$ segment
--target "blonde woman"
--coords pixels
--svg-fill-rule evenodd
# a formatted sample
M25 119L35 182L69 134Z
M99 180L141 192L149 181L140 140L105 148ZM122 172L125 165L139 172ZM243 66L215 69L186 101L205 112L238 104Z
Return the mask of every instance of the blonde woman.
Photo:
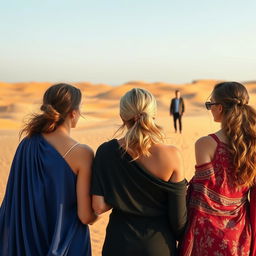
M216 85L213 90L210 101L205 104L207 109L211 111L215 122L221 122L221 129L215 133L201 138L195 143L196 161L197 162L195 175L190 183L188 203L189 211L188 226L182 245L181 255L190 256L245 256L256 256L255 245L255 215L256 201L254 189L252 189L255 183L256 171L256 114L255 109L248 105L249 97L247 90L242 84L235 82L225 82ZM251 189L251 217L249 213L249 207L248 194Z
M92 185L93 203L93 208L97 215L112 209L103 248L103 256L129 256L133 255L154 256L165 256L176 255L176 240L180 239L186 222L186 208L185 203L186 185L181 155L176 147L162 144L163 135L160 128L155 124L156 106L156 101L152 94L144 89L134 88L125 94L120 100L120 116L127 131L123 138L109 141L102 144L97 151L93 166L93 181Z

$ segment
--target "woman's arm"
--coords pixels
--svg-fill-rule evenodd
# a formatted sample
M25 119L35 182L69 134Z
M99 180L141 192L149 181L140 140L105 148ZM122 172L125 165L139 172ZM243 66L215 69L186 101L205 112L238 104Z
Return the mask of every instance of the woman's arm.
M94 212L92 208L92 199L90 193L91 178L92 170L92 165L94 154L94 153L91 148L85 145L80 145L78 150L77 151L75 157L77 167L78 165L77 176L77 207L79 219L80 219L82 223L87 224L91 224L97 220L97 216Z
M214 154L217 144L210 136L206 136L198 139L195 144L195 150L196 164L199 165L200 165L211 162L213 158Z
M111 206L106 203L103 196L95 195L93 195L92 200L92 205L94 212L98 215L102 214L102 213L106 212L112 208Z

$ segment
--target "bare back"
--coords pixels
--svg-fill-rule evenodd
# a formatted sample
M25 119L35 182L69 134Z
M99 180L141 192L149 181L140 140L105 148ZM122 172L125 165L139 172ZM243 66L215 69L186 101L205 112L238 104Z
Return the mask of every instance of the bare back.
M149 157L145 156L141 156L136 162L143 167L152 174L157 177L165 181L179 182L184 179L184 173L183 160L180 152L176 147L162 144L153 144L149 150L151 154ZM122 139L118 141L121 146L122 144Z
M55 132L47 134L43 134L43 136L48 143L52 145L65 160L68 164L74 173L77 174L79 170L79 165L76 158L77 153L80 151L83 146L70 137L62 134L54 133Z

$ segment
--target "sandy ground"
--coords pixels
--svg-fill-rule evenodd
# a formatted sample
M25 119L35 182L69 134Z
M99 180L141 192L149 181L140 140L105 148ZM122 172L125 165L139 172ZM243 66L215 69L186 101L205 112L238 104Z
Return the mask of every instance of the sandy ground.
M82 89L84 95L82 111L85 118L80 120L77 128L72 130L72 136L81 143L89 144L94 150L102 143L113 138L113 134L121 124L119 117L118 106L120 97L127 91L133 87L140 87L148 89L156 96L158 103L158 110L157 123L163 127L166 137L166 143L177 146L183 154L186 178L189 180L193 176L195 163L194 152L194 143L200 137L219 130L219 124L213 122L210 112L205 109L203 103L207 100L214 85L217 81L211 80L200 80L189 84L179 85L175 85L160 83L149 84L141 82L131 82L120 86L114 87L102 84L98 85L93 85L89 83L77 83L76 85ZM19 142L18 134L25 116L39 109L43 93L50 83L18 83L14 84L0 83L0 187L0 204L4 195L10 167L16 148ZM168 114L170 100L174 95L174 90L178 88L181 90L181 93L185 100L186 110L183 120L183 134L174 134L172 118ZM105 230L108 220L108 212L96 223L90 227L93 256L100 256L105 234ZM256 83L246 83L246 86L250 93L251 99L250 103L255 106L256 98Z

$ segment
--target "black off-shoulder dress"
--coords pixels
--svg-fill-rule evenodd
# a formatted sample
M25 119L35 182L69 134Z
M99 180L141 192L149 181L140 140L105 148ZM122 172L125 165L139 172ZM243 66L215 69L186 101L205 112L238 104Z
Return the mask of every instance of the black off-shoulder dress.
M107 256L169 256L177 254L176 241L182 237L187 219L186 202L186 180L176 183L166 182L158 178L140 166L136 161L132 161L131 156L123 151L116 139L103 143L97 150L93 166L93 175L91 193L97 195L104 196L106 202L113 207L107 228L105 240L102 255Z

